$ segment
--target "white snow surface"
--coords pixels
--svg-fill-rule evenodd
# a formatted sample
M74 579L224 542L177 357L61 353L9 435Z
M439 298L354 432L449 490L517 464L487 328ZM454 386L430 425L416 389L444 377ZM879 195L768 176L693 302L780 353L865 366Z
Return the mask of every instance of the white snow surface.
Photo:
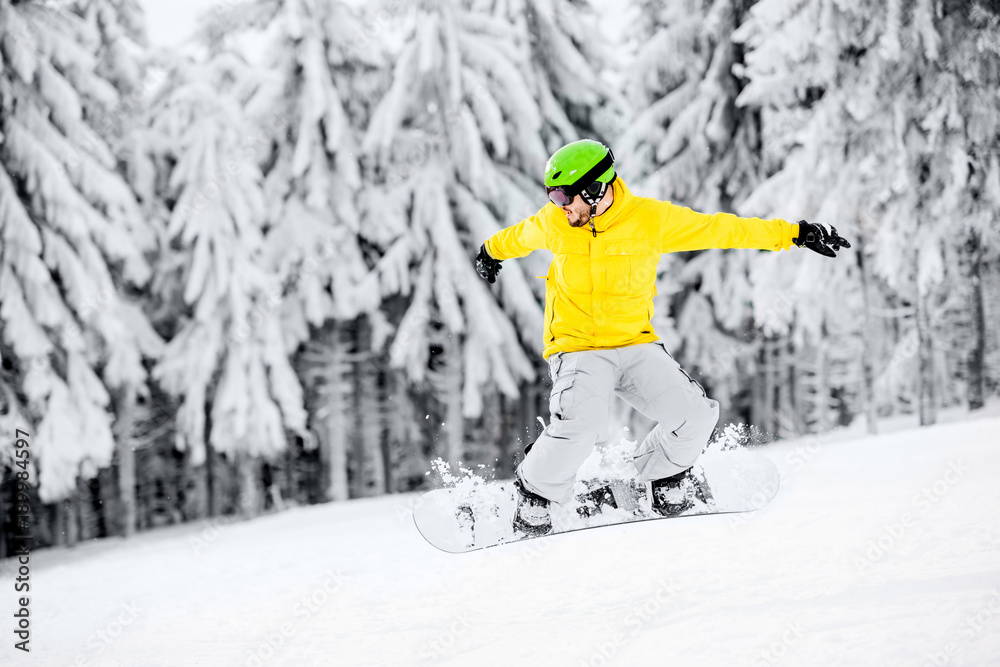
M461 555L444 554L427 545L415 531L408 509L416 494L300 508L246 522L186 525L143 534L131 540L103 540L75 548L40 551L31 557L31 654L13 650L14 562L0 561L0 610L4 619L2 664L151 666L156 665L632 665L937 665L1000 665L1000 417L983 417L873 437L816 436L764 447L783 472L783 486L769 507L753 515L702 517L601 528Z

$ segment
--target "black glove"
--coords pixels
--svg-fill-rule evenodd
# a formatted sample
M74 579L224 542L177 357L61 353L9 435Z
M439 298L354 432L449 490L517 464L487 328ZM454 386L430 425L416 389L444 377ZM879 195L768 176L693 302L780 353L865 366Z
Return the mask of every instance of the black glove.
M851 244L845 239L838 235L835 227L831 227L829 233L822 225L809 223L802 219L799 223L799 235L793 241L797 246L807 248L828 257L836 257L836 252L842 248L851 248Z
M488 280L491 284L495 283L498 274L502 267L502 261L493 259L486 250L484 245L482 245L476 258L476 270L483 279Z

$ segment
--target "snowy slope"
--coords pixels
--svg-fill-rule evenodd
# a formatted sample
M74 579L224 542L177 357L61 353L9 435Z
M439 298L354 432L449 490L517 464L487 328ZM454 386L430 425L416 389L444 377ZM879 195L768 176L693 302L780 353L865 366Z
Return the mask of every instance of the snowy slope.
M134 539L38 553L32 560L32 655L13 651L10 631L14 600L10 560L1 564L2 664L91 665L582 665L1000 665L1000 418L991 417L847 441L822 436L766 448L784 473L784 486L769 508L745 520L711 517L606 528L458 556L436 552L416 534L407 512L408 496L304 508L244 523L177 527Z

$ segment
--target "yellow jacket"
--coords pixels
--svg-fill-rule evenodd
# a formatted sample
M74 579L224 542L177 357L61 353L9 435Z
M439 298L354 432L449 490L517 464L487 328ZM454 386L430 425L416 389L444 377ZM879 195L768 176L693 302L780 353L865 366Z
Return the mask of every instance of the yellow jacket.
M549 202L536 214L498 232L484 242L488 254L498 260L527 256L534 249L549 249L554 255L546 280L544 358L558 352L615 348L659 340L651 324L657 267L661 253L717 248L789 249L799 227L780 219L741 218L727 213L703 214L665 201L633 196L620 177L614 181L614 203L605 213L595 218L596 237L589 226L571 228L562 209Z

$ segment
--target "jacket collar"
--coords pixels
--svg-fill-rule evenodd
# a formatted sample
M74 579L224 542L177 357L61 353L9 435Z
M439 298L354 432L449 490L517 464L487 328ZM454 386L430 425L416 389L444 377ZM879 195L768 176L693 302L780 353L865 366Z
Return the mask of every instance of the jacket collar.
M614 200L610 208L602 214L593 219L594 225L598 233L604 231L609 227L619 221L623 213L631 204L634 197L623 179L619 175L612 185L613 188ZM580 228L590 232L590 228L588 224L587 226Z

